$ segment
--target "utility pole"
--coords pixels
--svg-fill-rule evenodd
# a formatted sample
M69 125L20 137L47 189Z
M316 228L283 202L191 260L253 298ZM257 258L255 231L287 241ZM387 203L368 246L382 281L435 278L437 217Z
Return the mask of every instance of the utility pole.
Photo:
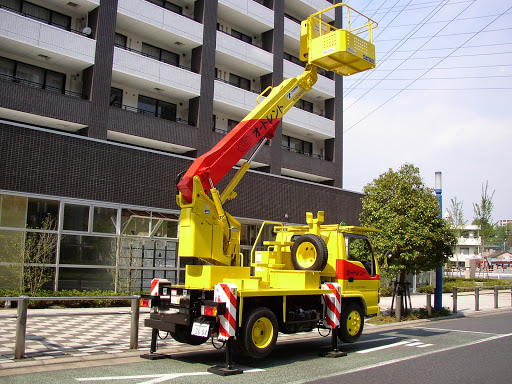
M436 285L434 293L434 308L437 312L442 310L442 297L443 275L443 267L441 264L436 271ZM438 199L440 211L440 216L442 220L442 172L435 172L435 192Z

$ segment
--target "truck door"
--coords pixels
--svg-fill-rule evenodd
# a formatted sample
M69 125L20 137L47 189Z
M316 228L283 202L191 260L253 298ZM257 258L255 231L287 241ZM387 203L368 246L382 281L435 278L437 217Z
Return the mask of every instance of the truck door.
M346 252L346 259L338 260L337 269L337 275L341 285L344 294L352 294L356 295L360 294L364 297L367 308L367 314L376 314L379 310L378 304L379 300L379 276L376 261L369 241L366 236L344 233Z

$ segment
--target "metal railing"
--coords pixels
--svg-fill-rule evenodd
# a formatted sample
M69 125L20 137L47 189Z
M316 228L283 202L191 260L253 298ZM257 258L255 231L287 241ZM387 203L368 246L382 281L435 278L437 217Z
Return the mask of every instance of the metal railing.
M512 287L508 285L502 286L496 286L488 287L484 286L466 287L453 287L453 292L452 296L453 300L453 306L452 311L455 315L457 312L457 299L459 295L459 290L470 291L474 291L474 293L468 293L467 295L475 295L475 311L480 311L480 294L494 294L494 308L497 309L499 308L499 289L510 289L511 299L511 307L512 305ZM493 291L491 292L480 293L484 290Z
M41 83L35 82L19 77L11 75L4 74L0 74L0 79L9 81L25 85L36 88L43 89L50 92L61 94L78 98L86 99L86 96L80 93L75 92L60 88L47 85Z
M29 301L74 301L97 300L131 300L131 304L130 341L130 349L138 349L139 320L140 312L139 302L140 296L135 295L133 296L120 296L76 297L29 297L25 296L15 297L0 297L0 301L18 301L16 323L15 344L14 355L15 359L22 359L25 354L25 346L27 326L28 310L28 305ZM99 315L107 313L96 313Z

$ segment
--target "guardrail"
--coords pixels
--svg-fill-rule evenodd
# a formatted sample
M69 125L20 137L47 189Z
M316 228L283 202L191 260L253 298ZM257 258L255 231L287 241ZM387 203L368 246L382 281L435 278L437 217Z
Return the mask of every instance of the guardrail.
M28 305L29 301L73 301L96 300L131 300L131 306L130 345L130 349L138 349L139 320L140 312L139 302L140 296L135 295L133 296L120 296L76 297L30 297L26 296L14 297L0 297L0 301L18 301L16 321L15 348L14 355L15 359L22 359L25 354L25 347L28 312Z
M453 306L452 311L455 315L457 312L457 299L459 295L458 290L470 291L474 290L474 293L468 293L475 296L475 311L480 311L480 295L481 290L491 290L494 292L487 292L482 294L494 294L494 307L495 309L499 308L499 304L498 299L499 289L510 289L511 297L511 307L512 305L512 287L508 285L503 286L499 286L487 287L483 286L467 287L453 287Z

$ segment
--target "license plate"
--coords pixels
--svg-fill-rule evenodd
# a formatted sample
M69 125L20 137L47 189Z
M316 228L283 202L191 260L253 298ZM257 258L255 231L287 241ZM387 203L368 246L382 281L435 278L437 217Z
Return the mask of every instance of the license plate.
M206 338L209 337L209 324L207 323L200 323L195 322L193 325L191 333L193 335Z

